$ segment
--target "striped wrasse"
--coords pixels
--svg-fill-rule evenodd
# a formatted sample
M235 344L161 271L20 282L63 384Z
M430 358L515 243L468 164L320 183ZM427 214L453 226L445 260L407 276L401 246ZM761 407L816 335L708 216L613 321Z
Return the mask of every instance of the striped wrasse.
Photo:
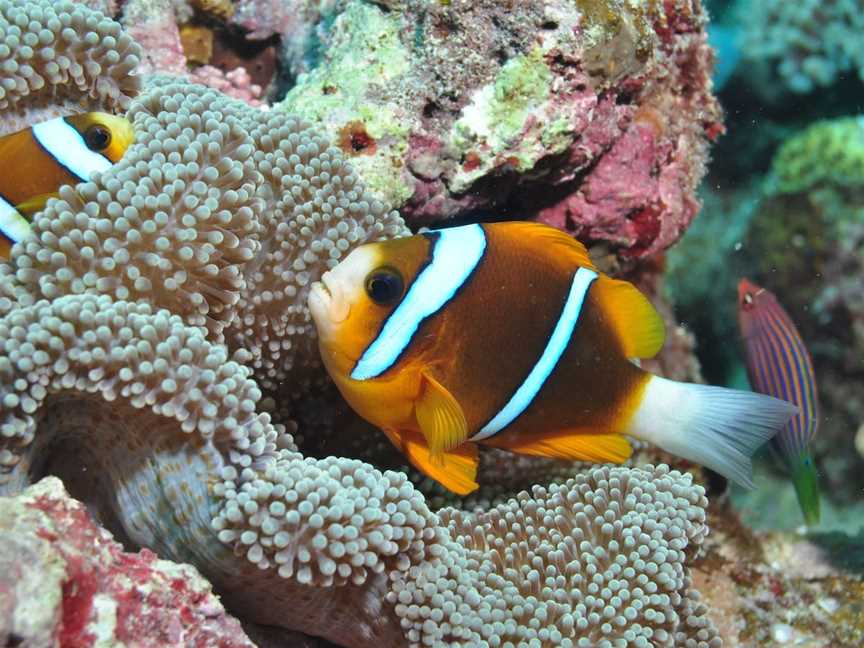
M132 127L127 119L104 113L94 112L49 120L0 138L0 165L3 169L0 179L0 260L8 259L12 245L29 235L31 217L43 208L48 199L55 196L60 186L89 181L93 173L106 171L121 158L134 139Z
M741 483L750 484L750 454L785 424L795 407L764 395L670 381L641 370L630 359L653 357L663 345L664 323L647 299L631 284L605 276L594 267L584 247L560 231L540 224L512 222L458 227L424 232L415 236L360 246L311 288L309 300L324 364L349 404L363 417L379 427L419 470L458 494L475 490L479 444L525 454L599 462L622 462L632 454L627 435L646 440L684 458L704 464Z
M754 391L787 401L798 406L798 412L772 440L771 445L789 469L805 522L811 526L818 524L820 516L820 503L817 474L809 446L818 429L819 411L817 388L811 360L806 347L794 323L771 292L752 283L746 279L741 279L738 289L738 322L745 349L746 364L749 380Z

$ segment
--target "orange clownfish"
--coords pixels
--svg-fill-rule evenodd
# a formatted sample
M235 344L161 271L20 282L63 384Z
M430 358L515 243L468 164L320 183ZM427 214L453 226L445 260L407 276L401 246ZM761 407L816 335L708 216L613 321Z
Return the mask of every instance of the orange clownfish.
M55 196L60 186L89 181L93 172L103 172L119 160L135 139L131 123L125 118L98 112L93 112L52 119L0 138L0 163L4 171L0 175L0 260L9 258L11 246L30 233L29 218L44 207L48 199Z
M702 464L744 485L752 485L750 458L754 450L780 430L795 412L795 406L768 396L704 385L675 382L644 371L630 360L654 356L664 344L664 323L649 301L631 284L605 276L593 266L583 245L556 229L535 223L511 222L455 227L358 247L313 286L308 299L324 364L344 397L359 415L380 428L419 470L457 494L466 494L477 488L478 443L530 455L599 462L624 462L632 452L627 436L648 441L677 456Z

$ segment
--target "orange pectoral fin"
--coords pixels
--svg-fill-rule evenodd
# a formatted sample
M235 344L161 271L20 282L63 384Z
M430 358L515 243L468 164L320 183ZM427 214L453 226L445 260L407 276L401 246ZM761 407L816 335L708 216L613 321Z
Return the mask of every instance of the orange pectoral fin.
M597 463L622 463L632 455L632 449L626 437L618 434L595 434L580 431L572 433L561 433L545 436L535 436L522 441L516 440L493 444L497 447L504 448L516 453L575 461L587 461Z
M468 436L468 426L463 410L453 395L436 380L424 371L421 375L421 393L415 405L415 416L422 433L428 444L432 457L436 459L443 452L452 450L464 443Z
M433 457L425 440L421 434L414 432L401 433L401 448L414 466L423 473L441 484L450 491L460 495L465 495L477 489L476 477L479 460L477 446L472 443L464 443L453 450L442 452L439 456Z
M604 317L608 320L622 345L626 358L651 358L662 348L665 338L665 326L662 318L647 298L634 286L630 283L601 276L595 284L594 290L599 299Z
M59 194L57 193L48 193L32 197L22 202L15 205L16 210L29 221L32 221L32 217L37 213L45 208L47 201L51 198L57 198Z

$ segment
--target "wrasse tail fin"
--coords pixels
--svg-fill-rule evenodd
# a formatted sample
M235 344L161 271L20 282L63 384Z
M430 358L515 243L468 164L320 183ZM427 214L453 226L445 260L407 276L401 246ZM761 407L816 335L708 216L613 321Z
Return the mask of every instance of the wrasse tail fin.
M651 376L647 382L642 400L626 433L652 443L672 454L707 467L748 488L753 488L751 457L758 448L780 431L798 409L790 403L760 394L712 386L671 381L657 376Z
M445 451L449 451L464 443L468 436L468 426L463 410L452 394L436 380L424 372L422 376L421 394L415 405L415 416L428 445L433 458L437 460L438 456Z
M465 495L477 489L476 475L479 461L477 445L470 443L464 443L458 447L434 457L424 439L419 433L413 432L400 433L401 439L401 448L414 466L424 474L437 481L450 491L460 495Z
M595 268L584 245L580 242L564 232L553 227L529 221L496 223L497 228L506 228L505 231L522 245L526 245L542 248L544 255L549 253L550 247L553 257L565 262L570 273L574 267L584 267L594 270Z
M575 461L587 461L597 463L622 463L632 455L632 448L628 440L620 434L592 433L581 430L570 434L564 433L528 438L522 442L514 441L492 445L506 449L516 453Z
M791 476L801 511L807 526L811 527L818 526L820 519L820 494L817 473L811 454L807 451L798 456L794 461L790 463Z
M602 306L603 312L622 344L625 358L649 358L655 356L663 346L665 339L665 326L661 317L649 300L634 286L630 283L601 276L596 283L594 289Z

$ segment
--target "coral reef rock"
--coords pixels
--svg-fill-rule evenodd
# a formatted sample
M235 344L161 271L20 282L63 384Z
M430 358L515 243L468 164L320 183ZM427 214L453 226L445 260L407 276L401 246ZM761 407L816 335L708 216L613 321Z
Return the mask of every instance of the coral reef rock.
M402 212L409 224L419 225L485 210L497 216L535 218L565 229L586 240L607 241L631 257L650 255L674 243L699 209L693 191L703 175L708 142L722 132L719 107L711 93L712 52L706 41L704 12L699 1L627 2L620 0L533 3L404 1L393 4L349 0L340 11L321 12L321 22L308 26L311 51L302 52L304 61L315 54L316 61L289 91L280 108L323 125L337 141L369 188ZM297 59L296 46L285 56Z
M108 532L96 525L82 504L70 498L57 478L48 477L13 498L0 498L0 641L7 646L91 646L124 645L172 647L199 646L220 646L226 648L254 647L237 620L227 614L206 580L191 566L158 559L149 549L127 554Z

